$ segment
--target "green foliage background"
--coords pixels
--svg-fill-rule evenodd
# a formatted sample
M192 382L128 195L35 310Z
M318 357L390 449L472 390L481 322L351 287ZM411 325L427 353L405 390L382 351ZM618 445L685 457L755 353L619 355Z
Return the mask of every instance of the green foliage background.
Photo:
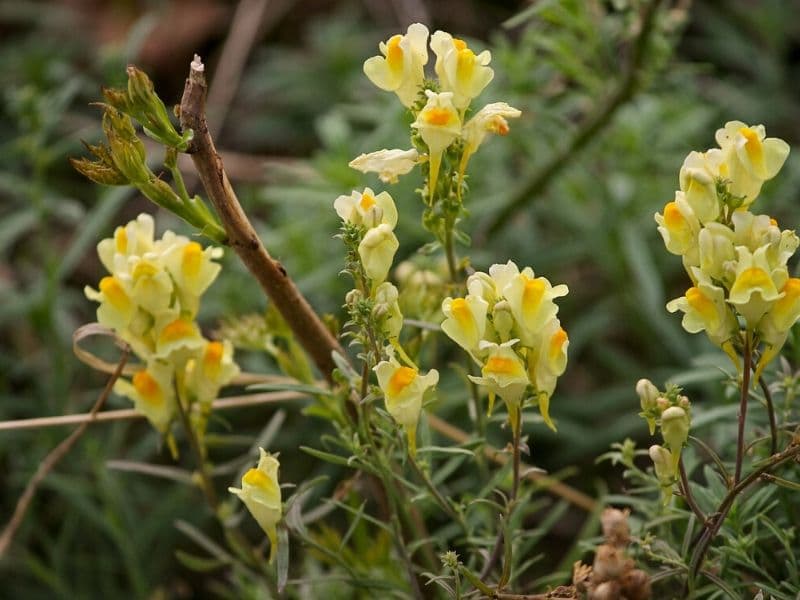
M665 252L652 217L672 196L681 162L690 150L712 147L714 130L732 118L766 125L768 134L798 145L800 27L794 2L729 0L695 2L682 22L677 8L668 32L662 23L641 73L642 87L599 132L500 231L484 233L510 193L560 150L619 83L634 19L626 1L541 0L535 4L475 2L431 3L432 27L464 34L492 50L496 78L484 94L485 101L506 101L524 112L505 140L491 140L471 162L468 232L475 238L469 254L476 269L511 259L571 288L559 315L570 336L570 362L551 405L560 430L556 436L540 425L532 427L533 462L596 497L622 489L619 468L594 462L612 443L630 437L648 444L633 388L639 377L683 383L696 407L697 435L706 435L713 422L715 441L733 440L736 406L719 387L721 358L703 336L688 336L663 306L687 286L678 258ZM72 331L95 316L81 289L100 278L95 242L150 205L125 189L101 189L72 173L66 158L82 154L80 140L99 138L99 114L87 104L99 98L99 86L123 84L125 63L136 60L151 29L165 15L170 3L153 3L134 11L126 2L110 2L105 10L127 15L131 28L110 42L74 33L87 25L69 3L41 4L21 1L0 5L0 421L87 411L105 380L79 363L71 351ZM297 2L254 48L218 145L237 152L273 158L235 184L263 239L318 309L338 315L348 282L337 275L343 263L332 199L357 187L381 184L346 167L358 153L406 145L408 124L395 97L373 88L361 72L361 64L389 34L404 27L389 14L375 15L356 2L318 3L304 10ZM175 561L175 548L195 552L197 545L173 525L179 518L201 529L210 522L192 489L108 467L116 459L171 464L146 423L95 425L43 485L8 556L0 564L0 596L12 598L175 597L226 591L213 574L198 578ZM326 426L288 405L232 411L213 427L238 434L216 449L221 462L246 450L256 436L282 455L282 478L294 482L336 470L297 456L296 447L317 440ZM575 539L595 533L585 515L542 493L529 527L541 526L550 550L531 566L530 579L561 582L557 574L583 554ZM0 520L5 520L39 461L68 433L64 428L0 431ZM202 321L211 330L219 317L263 310L263 295L233 256L226 256L223 274L205 298ZM800 187L800 154L795 150L778 178L766 185L758 206L791 229L798 222L797 191ZM412 257L426 240L419 225L420 205L413 176L390 188L400 211L400 257ZM177 101L190 54L145 65L166 101ZM459 386L455 371L445 377L436 414L466 427L468 421L463 399L447 392ZM196 39L213 72L225 32ZM247 370L275 371L275 365L256 353L241 357ZM158 228L183 228L171 216L158 214ZM124 400L111 398L111 407L126 407ZM794 366L798 350L793 345L788 358Z

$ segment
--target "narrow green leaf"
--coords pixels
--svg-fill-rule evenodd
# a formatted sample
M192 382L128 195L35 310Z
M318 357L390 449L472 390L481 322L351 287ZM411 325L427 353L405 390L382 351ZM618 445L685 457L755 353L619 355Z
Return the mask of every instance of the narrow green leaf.
M210 572L224 567L231 563L228 561L216 558L202 557L196 556L179 549L174 553L178 561L190 570L198 572Z

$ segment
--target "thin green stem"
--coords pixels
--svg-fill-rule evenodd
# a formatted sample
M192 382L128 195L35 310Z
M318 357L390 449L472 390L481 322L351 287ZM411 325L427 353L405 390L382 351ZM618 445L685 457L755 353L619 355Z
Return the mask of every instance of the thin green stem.
M770 428L771 443L770 447L772 456L777 453L778 435L775 411L772 396L768 386L763 377L758 378L760 386L764 395L769 420Z
M752 367L752 332L748 329L745 335L743 354L743 367L740 402L738 414L737 450L733 485L738 484L741 478L742 465L744 456L744 442L747 405L749 395L750 379Z
M180 390L181 386L177 381L175 387L177 400L178 414L182 424L183 428L198 464L198 472L200 476L201 488L209 505L216 515L219 506L219 502L205 458L205 454L195 433L192 427L187 413L183 403L183 395Z
M507 505L507 513L501 524L493 549L480 575L480 579L485 579L491 572L494 566L499 559L503 549L505 533L505 523L511 518L516 502L520 479L519 475L520 471L520 446L522 419L522 415L521 408L517 408L515 416L512 416L513 442L512 488Z
M688 478L682 456L679 462L679 469L681 484L681 492L684 499L689 507L696 516L701 524L706 523L706 516L697 504L691 492Z
M444 497L427 474L421 468L413 456L408 453L408 460L413 470L422 481L436 502L448 516L459 524L466 534L468 529L462 515L454 510L452 506Z

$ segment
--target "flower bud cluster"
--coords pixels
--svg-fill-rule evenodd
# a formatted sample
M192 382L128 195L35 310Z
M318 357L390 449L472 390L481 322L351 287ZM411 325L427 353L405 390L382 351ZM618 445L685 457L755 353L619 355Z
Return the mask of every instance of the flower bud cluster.
M158 240L154 239L154 221L150 215L142 214L123 227L117 227L112 238L102 240L97 247L99 258L109 274L101 279L97 289L87 286L84 292L89 299L98 302L97 317L99 323L114 330L142 361L143 368L135 373L131 380L119 379L114 388L117 393L127 396L161 433L166 433L176 414L178 398L191 410L190 415L198 432L202 435L211 405L221 387L230 382L240 371L232 358L233 348L230 342L210 341L203 337L195 320L202 295L218 275L221 266L214 261L222 255L222 249L214 247L202 248L198 243L168 231Z
M667 310L684 312L683 327L690 333L705 331L711 341L725 351L739 368L737 346L741 341L740 319L747 333L754 336L753 349L764 343L756 378L784 344L790 328L800 317L800 279L789 277L787 262L800 244L800 240L793 230L780 230L776 221L768 216L752 214L749 208L760 192L763 183L777 175L789 153L789 146L778 138L767 138L763 125L751 126L733 120L715 133L719 148L689 153L680 171L680 189L655 218L668 251L681 257L692 284L683 296L668 303Z
M458 141L462 144L458 169L462 177L469 159L490 133L506 135L509 130L507 119L520 117L520 111L503 102L487 104L468 121L463 121L473 99L478 96L493 78L495 72L488 66L492 55L487 49L476 55L466 42L443 31L436 31L430 38L430 48L436 58L434 68L436 80L425 80L425 65L429 62L428 47L429 30L423 24L415 23L408 27L407 33L395 35L379 45L381 55L370 58L364 64L364 73L378 88L396 93L402 104L412 111L414 121L411 126L421 141L420 147L407 150L383 150L361 155L351 162L350 166L363 172L377 172L383 182L396 182L398 177L411 171L425 154L429 163L428 194L432 203L444 152Z
M577 561L573 568L573 584L580 597L590 600L647 600L652 596L650 576L641 569L636 569L634 561L627 554L626 550L631 541L628 521L629 511L606 507L601 516L601 524L605 541L595 549L595 558L591 567Z
M490 409L496 394L506 403L512 425L516 422L518 412L528 391L537 399L541 415L550 428L556 429L549 415L549 402L558 378L565 371L567 360L568 337L556 315L559 309L554 300L569 293L566 285L553 286L545 277L535 277L533 270L527 266L521 272L515 263L510 262L492 265L488 273L478 272L470 276L467 282L468 294L463 298L446 298L442 304L445 319L441 327L448 336L471 355L481 368L481 377L469 376L472 381L489 389Z
M659 481L664 501L668 502L672 492L672 487L677 477L682 448L687 441L691 425L691 407L689 399L681 393L681 389L676 386L669 386L662 393L649 379L640 379L636 386L636 392L639 397L642 410L640 414L648 423L650 434L654 435L657 425L660 430L665 446L653 445L648 451L653 461L656 475Z

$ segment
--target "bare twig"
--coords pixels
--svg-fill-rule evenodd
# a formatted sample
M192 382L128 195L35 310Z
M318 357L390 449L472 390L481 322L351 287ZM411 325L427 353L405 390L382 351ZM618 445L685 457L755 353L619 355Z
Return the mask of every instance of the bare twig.
M559 496L576 506L588 512L593 512L596 508L597 503L594 499L574 488L542 473L523 468L527 471L524 475L525 478L538 484L555 495ZM427 419L430 427L451 440L461 444L468 442L471 438L466 432L439 418L432 414L428 414ZM509 459L508 455L500 450L489 445L484 445L483 452L488 459L503 466Z
M89 424L103 422L145 418L143 414L133 409L119 409L121 410L97 411L87 413L5 421L0 422L0 431L9 430L31 429L78 424ZM299 399L307 396L307 394L293 391L278 391L236 396L215 400L212 405L213 410L222 410L232 408L258 405Z
M599 106L595 112L588 116L570 140L561 150L553 152L542 166L523 181L512 193L505 205L476 237L486 239L504 227L517 213L522 207L544 192L556 177L598 133L610 125L619 109L633 98L640 85L640 72L646 60L650 38L654 30L655 17L662 0L652 0L643 7L639 33L632 46L630 56L616 90Z
M22 522L40 484L52 469L60 462L86 430L89 422L84 422L48 454L39 466L20 497L17 503L13 514L0 536L0 557L4 556ZM92 408L89 414L93 416L98 413L106 401L112 389L115 382L121 374L129 354L129 348L125 345L115 371L111 376Z
M243 210L230 183L207 127L205 112L206 83L203 64L197 55L191 64L180 107L180 119L183 130L191 129L194 134L189 150L208 197L213 204L226 232L227 241L254 276L289 325L324 377L330 381L335 364L332 358L333 351L345 354L338 342L304 298L281 264L270 256Z

